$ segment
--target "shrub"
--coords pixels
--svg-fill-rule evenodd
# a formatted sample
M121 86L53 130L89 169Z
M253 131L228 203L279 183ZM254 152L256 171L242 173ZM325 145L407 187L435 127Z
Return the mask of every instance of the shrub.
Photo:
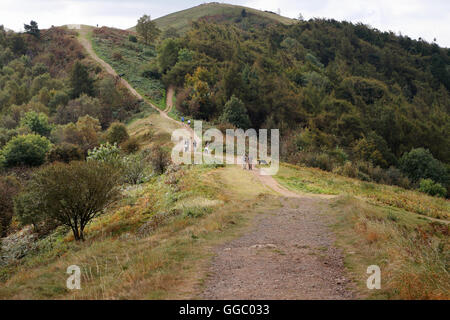
M33 132L42 136L47 136L50 134L51 130L51 126L48 122L48 120L47 116L43 113L38 113L34 111L29 111L31 112L27 112L21 120L20 125L29 129Z
M40 234L46 234L50 231L54 230L58 225L57 221L40 213L41 208L43 204L39 194L35 191L26 189L26 190L18 195L14 200L14 212L17 217L19 222L22 226L31 225L33 226L34 231Z
M136 155L131 155L123 158L123 174L124 182L131 184L138 184L144 182L146 177L146 171L147 167L145 159L141 154Z
M13 199L19 191L20 187L20 183L15 177L11 176L4 177L0 177L0 237L4 237L6 236L10 226L14 211L14 204Z
M148 63L150 64L143 65L140 70L141 75L146 78L150 78L161 79L161 73L159 72L159 68L157 64L155 63Z
M113 144L115 143L119 144L129 139L129 135L126 128L124 124L117 122L115 122L110 126L106 133L106 139L109 143Z
M47 138L34 134L30 134L26 135L23 135L12 138L5 146L2 152L5 159L5 166L10 167L23 165L28 166L39 166L45 162L46 154L49 150L51 146L50 142Z
M35 197L41 204L38 208L34 208L33 201L25 201L23 205L31 204L34 212L44 218L54 219L63 225L70 227L73 233L75 240L84 240L84 229L89 222L103 212L116 198L119 194L119 188L120 174L112 167L104 163L97 161L89 161L87 162L75 161L69 164L57 163L50 165L39 170L34 174L29 187L30 196Z
M128 154L134 153L140 150L140 145L138 139L135 137L131 137L131 138L122 143L120 146L123 151Z
M122 53L118 51L114 51L112 55L113 60L118 60L116 61L123 60L123 58Z
M130 42L137 43L137 37L133 35L129 35L128 39Z
M121 152L117 144L106 143L101 145L100 146L88 151L88 155L87 160L93 160L98 161L106 163L115 167L121 167L122 161Z
M414 183L422 179L431 179L434 181L439 182L444 184L448 183L448 175L446 167L439 160L435 159L429 150L423 148L413 149L408 153L405 153L400 160L400 168Z
M419 189L420 191L430 195L432 196L445 197L447 194L447 190L441 184L437 183L430 179L422 179L420 182Z
M51 163L54 162L63 162L68 163L75 160L83 160L83 153L80 147L73 144L67 143L62 143L62 144L54 146L47 155L47 161Z
M78 61L76 61L73 66L70 77L71 91L71 98L77 98L84 93L90 96L94 96L94 81L89 75L88 68L82 64Z
M251 122L246 108L242 101L233 95L227 103L225 104L223 113L221 117L221 122L225 122L233 124L236 128L246 129L251 126Z
M153 171L157 174L161 174L165 172L170 163L170 159L169 152L162 147L157 145L152 148L150 153L149 158Z

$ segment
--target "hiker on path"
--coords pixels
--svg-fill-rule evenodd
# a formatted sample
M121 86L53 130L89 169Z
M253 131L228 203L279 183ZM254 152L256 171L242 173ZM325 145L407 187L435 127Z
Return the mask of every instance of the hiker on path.
M185 149L184 147L186 153L187 152L189 151L189 143L187 139L185 139L184 144Z
M248 156L244 155L242 157L242 167L244 171L246 169L247 161L247 157Z
M253 160L251 156L249 156L248 159L248 164L249 170L252 170L252 160Z

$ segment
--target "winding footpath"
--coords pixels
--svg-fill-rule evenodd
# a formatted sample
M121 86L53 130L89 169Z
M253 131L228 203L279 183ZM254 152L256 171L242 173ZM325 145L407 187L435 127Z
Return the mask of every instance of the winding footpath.
M329 198L335 196L313 195L302 195L291 191L283 187L271 176L265 176L258 174L259 169L252 172L257 176L261 183L280 195L281 208L260 216L252 224L252 228L242 236L215 249L215 256L208 271L209 275L196 297L208 299L350 299L356 297L351 282L345 275L342 253L334 246L335 239L328 227L331 222L328 216L322 213L329 209ZM91 29L83 26L79 31L79 41L91 57L103 67L106 72L119 80L118 73L95 53L88 35ZM171 118L168 114L173 108L174 87L168 87L166 107L164 112L146 100L162 116L189 130L192 138L195 132L187 125ZM145 100L125 79L120 78L121 83L137 98Z

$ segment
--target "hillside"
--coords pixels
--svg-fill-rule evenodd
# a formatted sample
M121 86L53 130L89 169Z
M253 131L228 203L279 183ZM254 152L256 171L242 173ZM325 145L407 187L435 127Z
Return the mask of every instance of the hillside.
M449 50L421 41L378 31L365 26L321 19L265 25L266 16L242 16L242 8L231 15L213 13L186 28L182 23L179 36L164 37L146 45L134 31L84 26L79 29L55 28L20 34L0 29L0 299L441 299L450 299L450 277L448 266L450 249L449 152ZM275 176L260 175L261 165L250 166L214 164L176 165L171 160L173 130L185 127L184 141L195 135L188 125L178 119L203 119L203 128L280 128L282 165ZM383 274L380 290L369 290L367 266L378 265ZM68 266L80 267L81 291L68 287ZM227 5L209 4L191 9L198 10L241 8Z
M267 25L267 24L280 23L288 25L296 22L292 19L281 16L275 13L267 12L251 8L229 4L213 2L199 5L185 10L172 13L168 15L155 19L157 26L163 31L164 31L171 27L180 33L186 32L190 27L190 23L198 20L201 18L219 22L238 22L242 20L242 12L245 10L250 20L249 24L251 25L256 24ZM134 27L130 29L134 31Z

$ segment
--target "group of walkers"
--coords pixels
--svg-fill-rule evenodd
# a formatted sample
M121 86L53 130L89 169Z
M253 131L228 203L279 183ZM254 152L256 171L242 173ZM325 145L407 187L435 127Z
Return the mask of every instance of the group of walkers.
M245 171L248 167L248 170L252 170L253 168L253 161L252 157L247 155L243 155L242 160L242 167Z
M190 145L192 145L192 148L195 153L197 150L197 141L192 139L188 140L190 139L185 139L184 142L184 152L189 152L190 148Z

